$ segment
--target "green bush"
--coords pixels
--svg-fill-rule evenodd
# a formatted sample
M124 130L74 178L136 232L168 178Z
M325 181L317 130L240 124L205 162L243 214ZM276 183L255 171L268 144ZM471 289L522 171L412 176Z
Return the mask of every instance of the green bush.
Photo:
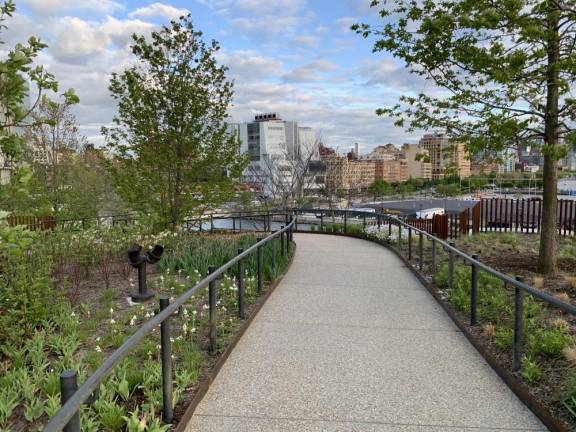
M539 328L529 334L528 339L528 344L530 352L534 355L542 355L550 357L558 357L569 344L571 339L570 336L564 328L555 327L553 328Z
M497 328L494 334L494 342L498 348L504 350L508 350L512 348L513 344L513 334L514 332L512 328L503 326Z
M50 255L42 253L41 248L37 248L39 237L44 234L27 230L20 227L10 227L6 225L0 225L0 242L2 246L0 254L0 346L7 341L17 341L32 334L43 321L48 318L50 305L57 300L58 294L53 288L51 275L52 269Z
M540 381L543 378L544 374L538 362L534 360L528 356L524 356L521 363L522 369L521 376L529 385L533 385Z

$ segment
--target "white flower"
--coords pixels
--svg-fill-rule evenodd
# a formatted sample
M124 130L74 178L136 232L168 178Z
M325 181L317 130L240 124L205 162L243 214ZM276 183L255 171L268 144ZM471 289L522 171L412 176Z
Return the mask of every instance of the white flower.
M192 327L191 332L191 333L195 333L196 332L196 328L194 327Z
M130 326L134 326L136 322L137 318L135 314L131 319L130 322Z
M202 307L203 310L205 310L209 309L209 305L208 304L204 304Z
M114 313L114 309L112 308L110 308L109 313L112 315Z
M71 312L70 316L72 317L76 317L76 316L75 312Z
M100 341L100 337L97 337L96 340L98 343Z
M95 351L99 353L102 352L101 348L97 345L96 344Z
M193 310L192 314L195 316L196 316L198 312L196 311L198 310Z
M116 323L116 322L112 317L110 320L110 324L112 325Z

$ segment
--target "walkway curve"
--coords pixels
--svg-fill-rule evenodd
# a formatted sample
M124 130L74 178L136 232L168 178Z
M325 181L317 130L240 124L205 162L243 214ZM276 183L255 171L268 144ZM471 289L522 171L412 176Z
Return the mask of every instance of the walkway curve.
M542 431L547 429L514 395L470 344L417 279L392 252L376 244L351 238L313 234L296 234L297 251L292 267L263 307L230 356L190 421L186 432L207 431L321 431L396 432L451 431Z

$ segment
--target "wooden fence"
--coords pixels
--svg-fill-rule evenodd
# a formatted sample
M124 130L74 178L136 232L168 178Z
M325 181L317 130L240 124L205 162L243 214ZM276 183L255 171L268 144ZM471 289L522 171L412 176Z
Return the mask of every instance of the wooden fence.
M541 228L542 210L543 201L539 198L521 199L495 198L490 199L483 199L480 204L481 206L481 220L480 231L487 232L495 231L512 232L539 233ZM557 224L558 234L565 236L574 235L576 231L576 201L572 200L558 200L557 215Z
M11 226L23 225L32 230L47 230L54 229L57 224L57 219L52 216L7 216L7 223Z

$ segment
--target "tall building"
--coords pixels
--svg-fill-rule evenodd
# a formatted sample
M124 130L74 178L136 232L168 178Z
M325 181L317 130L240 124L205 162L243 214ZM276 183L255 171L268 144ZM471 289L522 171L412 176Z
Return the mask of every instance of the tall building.
M408 178L413 178L432 179L432 166L431 164L428 150L423 149L417 144L404 144L401 151L402 153L402 158L406 161L408 174Z
M375 168L375 181L385 181L389 183L396 182L403 182L409 180L408 167L407 161L402 160L374 160Z
M255 115L254 121L230 125L231 129L237 133L241 142L240 153L249 155L250 163L244 174L244 182L249 184L269 195L275 186L290 185L293 181L294 171L299 164L312 160L319 160L318 149L316 145L316 137L313 129L306 127L300 127L296 121L284 121L275 113Z
M444 178L448 169L453 169L455 174L462 178L470 176L470 162L463 143L450 142L448 136L444 134L425 134L418 145L429 152L432 174L432 179L436 180Z

